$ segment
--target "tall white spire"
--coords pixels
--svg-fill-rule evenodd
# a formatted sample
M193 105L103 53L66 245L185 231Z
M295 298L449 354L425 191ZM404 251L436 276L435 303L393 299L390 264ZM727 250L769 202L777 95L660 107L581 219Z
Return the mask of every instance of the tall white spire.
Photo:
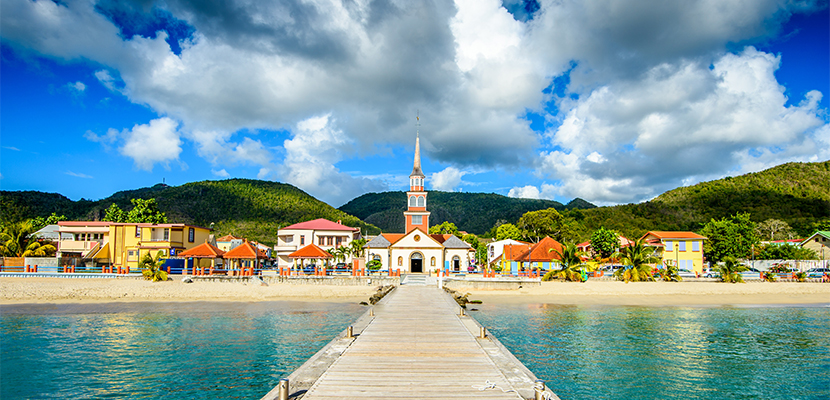
M414 163L413 170L410 176L416 176L425 177L422 171L421 166L420 152L419 139L419 128L420 124L419 119L419 114L416 117L416 141L415 150Z

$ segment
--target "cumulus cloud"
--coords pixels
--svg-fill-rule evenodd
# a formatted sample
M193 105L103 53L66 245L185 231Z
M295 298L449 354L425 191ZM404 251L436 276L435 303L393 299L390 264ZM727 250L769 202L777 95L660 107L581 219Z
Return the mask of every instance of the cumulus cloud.
M740 54L727 54L716 61L712 67L691 61L675 65L662 64L650 69L640 80L623 81L597 89L589 96L574 103L562 123L549 137L561 150L543 152L541 170L562 181L561 193L608 203L644 200L686 182L721 176L747 160L746 154L776 152L778 161L782 159L781 150L794 153L791 157L816 156L816 151L804 145L804 140L815 141L814 137L825 131L826 126L818 111L820 92L810 92L799 105L787 106L783 87L775 81L774 73L780 62L779 58L750 47Z
M170 161L177 160L181 151L181 141L178 130L178 122L165 117L153 120L148 124L135 125L131 130L122 132L125 138L125 144L118 150L124 155L132 158L139 169L151 171L155 164L161 164L167 168Z
M535 186L531 185L527 185L522 187L515 187L511 189L508 194L508 197L534 199L553 199L560 190L555 185L547 184L541 184L541 190Z
M281 175L284 180L331 204L339 205L367 191L379 191L385 189L386 185L380 182L364 178L354 177L339 170L333 165L341 160L343 155L352 143L336 125L330 114L306 119L296 125L293 138L285 141L284 146L286 154L281 170ZM266 174L270 171L259 171Z
M230 174L224 169L218 170L212 169L211 172L214 175L221 178L229 178L230 176Z
M431 174L429 181L434 190L445 191L454 191L462 182L462 178L466 173L454 167L448 167L441 171Z
M127 138L120 150L144 170L178 159L185 139L219 172L233 165L256 165L260 177L284 179L316 195L336 201L386 187L379 180L351 176L335 166L347 157L389 153L389 147L412 144L415 110L421 110L422 155L453 166L435 176L436 187L453 188L461 183L461 170L496 167L518 171L534 167L537 175L552 181L537 188L538 196L577 196L600 203L638 201L683 183L790 160L810 158L809 147L825 143L827 129L820 116L822 92L811 93L798 105L789 107L774 72L782 60L749 47L735 55L729 50L772 39L792 13L810 11L824 3L769 0L646 2L639 0L539 0L539 9L516 11L516 1L466 0L344 2L331 0L193 2L189 1L107 2L113 13L102 13L93 1L54 2L2 0L2 38L13 49L66 62L89 62L100 66L94 77L108 90L154 110L161 118L123 133L85 134L90 141L113 145L117 134ZM163 9L166 20L191 29L185 38L165 27L152 35L133 33L111 18L121 6L152 19L155 9ZM534 132L525 117L530 111L540 116L549 132ZM282 149L270 147L274 133L288 134ZM159 143L135 134L136 129L151 131ZM511 193L533 196L533 189L517 187ZM144 150L156 144L165 146L157 151Z

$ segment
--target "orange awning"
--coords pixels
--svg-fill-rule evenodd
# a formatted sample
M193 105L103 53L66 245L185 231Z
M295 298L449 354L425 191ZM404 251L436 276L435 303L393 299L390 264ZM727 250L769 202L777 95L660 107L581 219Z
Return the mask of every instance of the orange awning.
M314 244L310 244L288 255L289 258L298 259L327 259L332 258L331 254Z

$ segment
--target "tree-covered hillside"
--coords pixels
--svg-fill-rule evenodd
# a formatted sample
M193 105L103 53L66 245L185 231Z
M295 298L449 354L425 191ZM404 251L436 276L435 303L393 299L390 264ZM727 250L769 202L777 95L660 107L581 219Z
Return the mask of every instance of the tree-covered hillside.
M649 230L681 230L696 231L713 218L718 219L728 217L739 212L746 212L750 214L752 221L759 222L774 218L785 221L802 236L810 235L820 222L830 219L830 161L812 163L788 163L759 172L716 180L671 190L648 202L583 210L576 214L576 219L580 221L583 236L602 226L619 231L633 238L641 236Z
M452 222L461 230L480 235L486 233L499 221L515 221L524 213L552 207L561 210L577 207L588 208L595 206L579 198L566 205L551 200L519 199L491 193L475 193L428 191L427 208L431 213L430 224L439 224L445 221ZM407 207L405 192L366 193L338 208L378 227L385 232L403 232L405 228L403 213Z
M3 209L2 221L47 216L53 212L64 215L71 219L100 220L109 206L114 203L125 210L132 209L131 198L156 198L160 210L166 214L170 222L194 224L207 227L213 222L217 235L232 234L271 244L276 243L276 232L278 227L318 218L324 218L334 221L342 220L345 225L359 227L370 232L380 232L377 228L320 201L291 185L267 181L238 179L195 182L175 187L160 184L149 188L118 192L107 198L97 201L82 200L74 202L58 194L35 192L0 192L0 205Z

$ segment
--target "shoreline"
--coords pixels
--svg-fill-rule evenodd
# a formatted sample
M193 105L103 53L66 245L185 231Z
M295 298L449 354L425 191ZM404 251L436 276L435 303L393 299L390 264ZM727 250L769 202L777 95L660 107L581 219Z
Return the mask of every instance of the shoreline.
M514 290L457 289L463 293L470 293L470 300L481 300L486 304L518 305L522 304L653 306L830 306L830 283L752 282L740 284L730 284L715 282L625 282L590 280L584 283L551 281ZM261 302L274 301L356 303L366 301L375 293L376 285L357 286L305 285L272 283L267 286L236 282L196 282L187 284L177 280L157 283L136 279L0 278L0 305L43 304L81 304L159 302L170 303L213 302Z

